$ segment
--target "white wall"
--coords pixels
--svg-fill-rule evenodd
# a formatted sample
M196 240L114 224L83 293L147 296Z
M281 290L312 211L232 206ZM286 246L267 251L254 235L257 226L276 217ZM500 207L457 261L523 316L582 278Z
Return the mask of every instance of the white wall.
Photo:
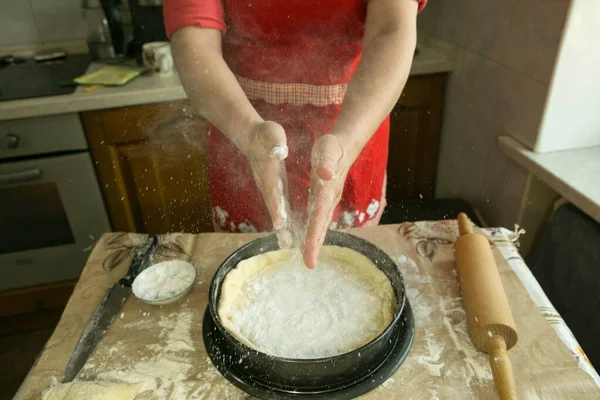
M546 152L600 145L600 48L598 44L600 37L600 0L573 0L569 12L552 82L550 87L547 104L534 150L538 152Z
M497 136L507 133L532 148L535 144L543 112L546 96L569 3L564 0L431 0L418 19L420 31L450 42L458 48L456 66L448 85L438 171L437 197L461 197L471 202L491 225L511 227L517 220L522 201L528 174L525 170L507 158L496 145Z
M87 31L81 8L81 0L0 0L0 47L35 45L79 41L85 41Z

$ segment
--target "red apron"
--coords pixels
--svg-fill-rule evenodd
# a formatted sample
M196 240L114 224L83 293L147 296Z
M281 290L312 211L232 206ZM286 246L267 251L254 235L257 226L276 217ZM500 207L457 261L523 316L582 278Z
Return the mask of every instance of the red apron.
M312 146L319 136L330 133L338 115L346 88L360 60L367 3L363 0L249 0L245 1L225 0L172 0L165 3L165 23L169 35L176 29L187 24L216 28L223 32L223 56L250 100L263 119L278 122L286 131L289 153L286 163L288 176L290 203L293 212L306 213L310 173L310 157ZM209 126L207 141L207 152L210 192L216 229L233 232L268 231L273 229L265 203L255 183L247 160L228 139L213 126ZM330 228L355 227L378 223L385 204L385 174L388 152L389 116L373 135L348 173L342 197L334 215ZM307 7L307 1L315 4Z

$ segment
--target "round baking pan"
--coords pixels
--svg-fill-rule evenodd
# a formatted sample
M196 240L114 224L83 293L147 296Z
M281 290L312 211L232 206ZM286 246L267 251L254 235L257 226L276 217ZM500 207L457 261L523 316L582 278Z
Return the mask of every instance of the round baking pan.
M252 375L248 374L242 364L234 362L220 351L222 339L207 308L203 321L203 334L205 346L213 363L221 374L233 384L250 395L263 399L282 399L339 400L352 399L368 392L386 381L400 366L408 354L413 341L414 333L414 321L411 307L407 299L400 322L395 329L396 334L393 338L394 342L391 346L390 350L385 359L378 368L349 384L339 386L331 386L320 391L308 390L297 388L293 390L283 390L271 387L255 381Z
M414 320L405 294L402 276L397 266L385 252L367 241L346 233L329 231L325 239L325 245L334 245L354 249L367 257L390 279L395 296L396 313L392 322L380 335L356 350L336 356L316 359L294 359L271 356L251 348L238 341L222 326L217 312L221 286L226 275L241 261L256 255L279 249L276 236L272 235L255 240L237 250L220 266L212 280L209 292L209 301L205 317L203 336L208 354L215 365L226 378L246 392L265 398L287 398L325 396L322 398L351 398L372 389L389 377L401 364L409 350L414 332Z

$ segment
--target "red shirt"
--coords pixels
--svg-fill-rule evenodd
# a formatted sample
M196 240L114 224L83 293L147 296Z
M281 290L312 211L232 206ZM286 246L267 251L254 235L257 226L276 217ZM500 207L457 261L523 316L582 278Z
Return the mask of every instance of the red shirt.
M224 34L223 53L226 61L235 74L256 80L270 82L292 82L328 85L339 83L348 83L360 59L367 1L361 0L312 0L312 6L306 6L311 0L248 0L243 2L236 0L164 0L164 19L168 38L180 27L191 26L219 29ZM420 12L427 0L418 0Z

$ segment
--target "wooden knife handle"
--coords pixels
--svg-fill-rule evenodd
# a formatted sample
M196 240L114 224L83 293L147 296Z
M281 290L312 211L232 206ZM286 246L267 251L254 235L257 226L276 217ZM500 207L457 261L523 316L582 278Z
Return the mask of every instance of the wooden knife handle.
M502 400L517 400L517 391L511 362L508 356L505 340L502 336L495 335L487 341L490 364L497 390L499 395Z

